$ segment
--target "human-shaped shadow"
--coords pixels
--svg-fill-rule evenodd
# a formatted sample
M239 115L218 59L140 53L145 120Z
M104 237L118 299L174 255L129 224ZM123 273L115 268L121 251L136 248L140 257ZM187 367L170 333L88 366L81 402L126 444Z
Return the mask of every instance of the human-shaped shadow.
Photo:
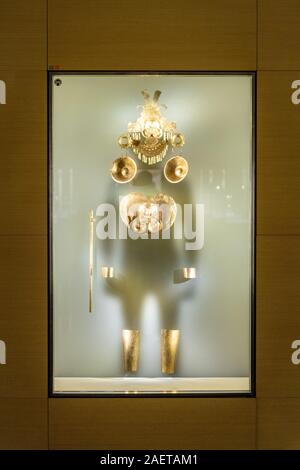
M161 239L161 232L159 239L133 239L129 237L125 240L118 240L118 255L115 250L116 240L107 239L101 242L107 265L114 267L117 255L121 267L121 271L116 279L107 279L106 283L108 291L113 295L117 295L121 300L124 317L124 323L128 329L140 329L143 304L148 294L155 295L160 311L162 328L173 329L178 329L178 317L180 309L180 302L187 296L192 296L195 288L195 281L191 280L179 286L174 281L174 271L179 268L196 266L199 252L185 250L185 239L175 240L171 229L171 239ZM183 213L184 204L192 204L192 198L188 178L178 183L168 183L163 174L163 166L155 166L141 170L132 182L124 185L112 182L107 194L114 195L109 201L115 205L118 213L118 200L122 186L123 193L138 192L149 195L154 195L161 192L173 197L176 203L180 205ZM193 220L195 220L195 213L193 209Z

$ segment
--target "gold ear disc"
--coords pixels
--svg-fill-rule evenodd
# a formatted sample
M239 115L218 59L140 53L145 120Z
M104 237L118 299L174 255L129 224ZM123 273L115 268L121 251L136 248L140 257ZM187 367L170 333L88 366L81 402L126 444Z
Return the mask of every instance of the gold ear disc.
M131 181L136 175L137 171L137 166L135 162L132 158L128 156L124 156L114 160L113 165L111 171L111 175L113 180L118 183L127 183Z
M186 159L180 156L174 156L167 161L164 168L164 173L165 177L169 182L173 183L177 183L183 180L186 176L188 172L189 168Z

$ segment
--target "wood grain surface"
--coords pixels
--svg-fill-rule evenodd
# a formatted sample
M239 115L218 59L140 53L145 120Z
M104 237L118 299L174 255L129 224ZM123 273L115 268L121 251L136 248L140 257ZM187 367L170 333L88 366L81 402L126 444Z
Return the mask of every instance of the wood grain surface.
M0 70L45 70L47 67L47 0L1 0L0 5Z
M291 346L293 341L300 338L300 236L259 236L257 244L257 310L256 314L257 320L257 397L300 397L300 367L293 364L290 358L294 350Z
M256 68L256 0L200 0L188 0L184 2L177 0L152 0L151 5L137 0L104 0L100 1L90 0L49 0L48 21L48 66L65 70L207 70L251 70Z
M49 443L50 449L179 449L253 449L255 445L255 434L256 408L255 399L230 398L172 398L168 399L160 398L116 398L76 399L59 398L50 400L49 415Z
M47 409L47 399L35 399L21 398L17 399L11 398L1 398L0 403L0 450L44 450L48 448Z
M0 79L5 80L7 93L5 105L0 105L0 134L1 138L0 179L0 235L18 234L23 235L47 235L47 78L46 71L2 71L0 75Z
M47 259L47 242L46 237L34 236L0 236L0 292L1 304L0 327L0 339L6 342L6 364L0 366L0 397L47 397L47 391Z
M258 414L257 431L257 448L261 450L300 450L300 398L269 398L267 399L257 399L257 410Z
M291 95L295 91L292 87L293 80L300 79L300 72L258 72L257 132L258 136L257 143L257 234L300 234L300 219L299 215L300 199L300 160L299 156L300 150L300 105L294 105L291 100Z
M298 0L258 0L258 68L261 70L300 70L299 40L300 20L300 4Z

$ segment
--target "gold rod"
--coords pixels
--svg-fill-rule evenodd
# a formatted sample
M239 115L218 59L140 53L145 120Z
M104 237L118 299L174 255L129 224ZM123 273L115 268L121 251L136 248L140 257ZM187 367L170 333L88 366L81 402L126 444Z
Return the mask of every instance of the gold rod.
M94 256L93 252L94 244L94 220L95 222L93 210L90 210L89 213L89 313L92 313L93 301L92 297L93 295L93 264Z

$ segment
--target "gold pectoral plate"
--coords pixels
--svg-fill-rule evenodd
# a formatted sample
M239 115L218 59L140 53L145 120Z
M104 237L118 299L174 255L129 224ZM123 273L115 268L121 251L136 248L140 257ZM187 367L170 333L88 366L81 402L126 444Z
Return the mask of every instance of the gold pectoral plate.
M120 205L120 215L123 222L130 227L132 231L138 234L153 233L170 229L175 220L177 212L177 207L173 198L163 193L159 193L154 196L148 197L141 193L133 192L122 198Z

